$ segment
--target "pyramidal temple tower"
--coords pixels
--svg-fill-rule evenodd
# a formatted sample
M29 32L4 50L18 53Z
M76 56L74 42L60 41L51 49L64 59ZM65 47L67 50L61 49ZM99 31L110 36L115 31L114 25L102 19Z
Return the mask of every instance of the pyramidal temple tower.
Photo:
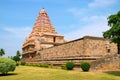
M57 45L62 44L64 41L64 37L63 35L59 35L56 31L52 24L48 15L44 8L39 12L39 14L33 28L31 33L30 34L26 39L24 42L22 47L23 55L26 54L33 54L40 50L44 50L42 49L47 48Z

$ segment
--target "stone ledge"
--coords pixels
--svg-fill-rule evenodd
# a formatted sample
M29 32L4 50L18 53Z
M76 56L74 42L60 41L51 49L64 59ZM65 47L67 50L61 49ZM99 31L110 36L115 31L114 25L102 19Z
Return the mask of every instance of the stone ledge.
M72 58L57 58L47 59L41 60L43 59L37 59L37 61L58 61L71 60L95 60L99 58L100 57L76 57Z

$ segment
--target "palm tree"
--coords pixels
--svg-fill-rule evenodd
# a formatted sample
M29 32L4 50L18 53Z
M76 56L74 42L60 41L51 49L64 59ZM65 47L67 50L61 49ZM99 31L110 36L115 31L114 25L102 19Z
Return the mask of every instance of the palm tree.
M4 49L0 49L0 56L6 55L5 54L5 53Z

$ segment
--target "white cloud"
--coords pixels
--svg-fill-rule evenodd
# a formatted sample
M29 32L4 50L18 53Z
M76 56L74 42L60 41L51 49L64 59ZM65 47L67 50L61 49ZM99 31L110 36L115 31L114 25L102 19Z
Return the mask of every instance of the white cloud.
M71 32L72 33L65 34L65 39L72 40L79 38L80 38L87 35L91 36L95 36L102 37L104 31L105 31L110 28L108 27L107 22L107 18L108 14L104 15L100 14L102 15L94 15L96 14L87 16L83 15L85 16L75 14L73 13L77 13L75 11L71 13L74 15L76 15L77 18L78 16L77 20L78 18L79 24L72 25L73 27L80 26L80 28L75 31ZM81 25L80 23L86 23L83 25L81 26ZM82 12L79 10L77 10L77 12ZM70 25L69 27L71 27Z
M87 5L89 6L87 7L102 7L109 6L117 2L117 0L95 0Z
M25 36L26 36L30 33L31 29L31 27L6 27L2 29L7 32L7 33L13 37L18 38L25 38Z
M100 21L100 23L102 19L103 22L107 20L107 16L99 15L92 15L94 16L90 16L84 17L80 20L82 21L89 22L93 21L91 22L95 22L98 21L96 22Z
M4 55L9 56L11 56L9 55L14 56L15 55L17 50L20 50L21 52L21 47L23 43L24 39L25 41L26 36L28 36L28 35L31 31L32 28L30 27L3 27L5 28L0 28L1 29L0 36L0 41L1 39L0 44L0 48L6 49L5 50L6 54Z
M83 21L83 22L95 22L95 21L106 20L108 16L108 14L103 15L103 14L96 14L96 13L91 13L91 12L93 12L91 9L78 9L78 8L71 8L71 9L68 9L68 12L70 12L72 15L74 15L79 21ZM90 13L91 13L91 14Z
M102 37L104 31L108 30L109 28L107 25L107 23L94 23L87 25L82 28L79 29L73 32L66 34L65 35L65 39L70 40L72 40L80 38L87 35L91 36L95 36Z

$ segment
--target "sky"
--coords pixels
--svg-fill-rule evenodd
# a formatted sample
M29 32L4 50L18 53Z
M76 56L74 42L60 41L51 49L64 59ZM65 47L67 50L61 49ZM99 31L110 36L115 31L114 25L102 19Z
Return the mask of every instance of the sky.
M120 0L0 0L0 48L3 48L5 51L5 56L13 56L15 55L17 50L19 50L22 54L22 45L25 39L30 33L31 32L38 15L39 11L43 8L47 11L51 21L54 26L59 34L63 34L64 35L66 40L74 40L80 38L87 35L90 36L95 36L102 37L102 33L107 30L109 29L109 27L107 23L107 19L109 15L116 14L120 9Z

